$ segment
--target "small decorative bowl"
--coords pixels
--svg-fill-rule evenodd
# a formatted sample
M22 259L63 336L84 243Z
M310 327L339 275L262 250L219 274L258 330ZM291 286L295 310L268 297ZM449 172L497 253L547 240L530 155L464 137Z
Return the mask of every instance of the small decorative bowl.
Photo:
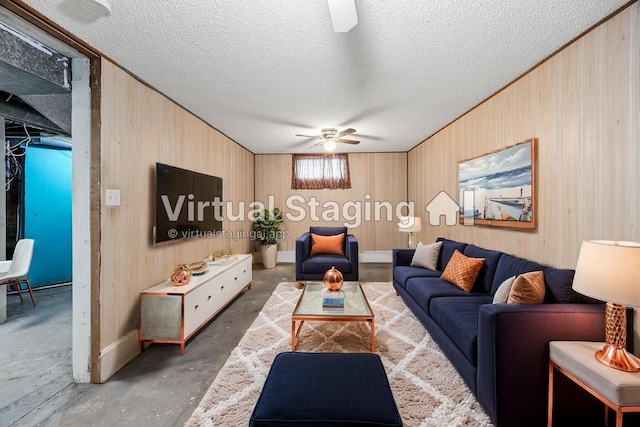
M208 267L208 263L207 262L203 260L204 261L200 261L188 264L187 267L191 272L191 273L196 274L204 272L207 268Z

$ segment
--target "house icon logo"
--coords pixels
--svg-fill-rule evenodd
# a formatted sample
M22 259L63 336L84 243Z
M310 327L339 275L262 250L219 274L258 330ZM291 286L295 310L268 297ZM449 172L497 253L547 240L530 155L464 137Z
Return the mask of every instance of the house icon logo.
M424 209L429 213L429 224L433 226L441 225L441 217L445 216L445 225L450 226L456 225L458 221L458 216L460 207L456 201L444 191L440 191L429 203Z

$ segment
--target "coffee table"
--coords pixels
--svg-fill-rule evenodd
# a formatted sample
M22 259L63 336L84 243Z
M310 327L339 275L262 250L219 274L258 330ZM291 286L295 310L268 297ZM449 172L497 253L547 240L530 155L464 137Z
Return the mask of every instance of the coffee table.
M323 308L322 304L323 292L326 288L322 282L307 282L295 308L292 314L292 338L291 345L293 352L295 350L301 329L305 321L335 321L339 322L350 321L365 321L369 323L371 332L371 352L375 352L375 317L373 312L359 282L344 282L342 289L340 290L344 295L344 309L337 310Z

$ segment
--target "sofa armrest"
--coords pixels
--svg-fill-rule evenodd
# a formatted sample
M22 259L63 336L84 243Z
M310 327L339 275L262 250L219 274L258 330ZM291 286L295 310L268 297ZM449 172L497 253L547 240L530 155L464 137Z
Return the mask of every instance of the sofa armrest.
M358 242L355 236L351 234L348 234L346 238L347 238L346 243L346 252L345 254L350 261L353 261L358 259Z
M410 266L412 261L415 249L411 248L405 248L401 249L392 249L392 267L401 266Z
M296 239L295 249L296 265L301 266L303 261L309 256L311 249L311 232L306 232Z
M478 323L478 370L477 381L478 399L496 425L544 425L547 418L548 370L549 352L548 342L556 340L604 341L604 304L542 304L534 305L512 304L488 304L480 307Z
M350 262L351 266L351 271L350 276L358 278L359 276L359 253L358 242L355 236L351 234L347 234L346 249L346 255Z

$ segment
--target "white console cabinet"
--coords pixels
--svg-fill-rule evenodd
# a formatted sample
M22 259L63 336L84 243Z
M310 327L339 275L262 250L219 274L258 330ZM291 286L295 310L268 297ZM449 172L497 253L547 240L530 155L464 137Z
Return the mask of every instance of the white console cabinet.
M232 301L235 297L246 289L250 289L252 278L252 254L243 254L227 264L212 262L204 274L193 277L188 285L180 286L173 286L170 279L145 290L141 294L141 321L139 331L139 340L143 350L144 344L152 342L180 344L180 353L184 354L186 342L210 320Z

